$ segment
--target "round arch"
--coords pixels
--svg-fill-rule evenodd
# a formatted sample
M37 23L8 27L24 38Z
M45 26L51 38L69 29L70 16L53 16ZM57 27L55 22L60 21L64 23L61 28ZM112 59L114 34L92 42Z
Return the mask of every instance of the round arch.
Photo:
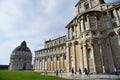
M78 45L79 43L80 42L76 41L75 40L74 45Z
M72 45L71 41L69 44L68 42L68 46L72 46Z
M117 34L115 32L111 32L108 34L109 37L113 37Z

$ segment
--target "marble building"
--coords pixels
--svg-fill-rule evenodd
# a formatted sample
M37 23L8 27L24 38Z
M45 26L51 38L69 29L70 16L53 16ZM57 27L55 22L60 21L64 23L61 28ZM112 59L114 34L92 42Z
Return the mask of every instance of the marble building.
M118 2L109 3L105 3L104 0L80 0L75 6L77 9L77 14L71 22L65 27L67 32L66 31L66 36L58 38L53 40L45 41L45 47L46 48L35 51L35 58L34 67L35 71L50 70L50 71L59 70L64 70L67 72L71 72L72 67L76 73L80 68L83 73L85 67L91 73L112 73L119 69L120 69L120 3ZM62 39L64 39L63 42L62 44ZM60 41L61 43L58 42Z
M35 58L34 62L35 60L34 65L35 72L36 71L42 71L47 70L51 71L58 70L66 70L66 36L61 36L63 37L60 37L56 39L45 41L45 45L43 46L46 48L35 51Z
M31 51L27 46L26 42L24 41L23 41L20 46L16 47L12 52L11 56L10 57L9 70L31 70L32 68L31 61L32 63L32 55Z

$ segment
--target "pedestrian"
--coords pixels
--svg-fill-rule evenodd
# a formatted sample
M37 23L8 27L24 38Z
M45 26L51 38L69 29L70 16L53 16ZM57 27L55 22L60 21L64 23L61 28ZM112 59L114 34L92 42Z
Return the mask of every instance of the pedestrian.
M81 69L79 67L79 74L81 74Z
M74 69L72 67L72 76L74 73Z
M44 69L44 75L47 75L47 71L48 70Z
M62 78L62 70L60 70L60 74Z
M84 68L85 75L88 75L88 71L87 68Z
M58 70L56 70L56 75L58 78Z

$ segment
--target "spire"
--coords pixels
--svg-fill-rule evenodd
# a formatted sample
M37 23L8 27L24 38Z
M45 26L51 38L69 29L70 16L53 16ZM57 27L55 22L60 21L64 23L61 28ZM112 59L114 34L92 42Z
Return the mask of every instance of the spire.
M27 45L25 39L21 44L21 46L25 46L26 48Z

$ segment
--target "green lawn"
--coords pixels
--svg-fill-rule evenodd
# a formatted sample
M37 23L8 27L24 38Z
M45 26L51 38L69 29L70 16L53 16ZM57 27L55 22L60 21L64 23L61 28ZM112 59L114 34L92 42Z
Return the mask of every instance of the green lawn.
M12 71L4 70L0 70L0 80L67 80L69 79L64 79L52 76L46 76L42 75L38 72L34 72L20 71Z

